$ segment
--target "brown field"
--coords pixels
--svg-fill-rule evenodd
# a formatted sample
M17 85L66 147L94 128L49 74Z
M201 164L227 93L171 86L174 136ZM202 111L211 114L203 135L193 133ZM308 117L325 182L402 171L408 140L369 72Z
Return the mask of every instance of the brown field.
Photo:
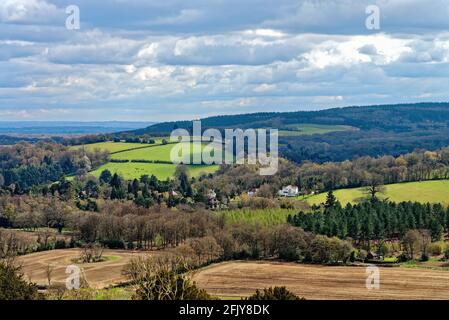
M307 299L449 299L449 271L417 268L391 267L380 268L380 289L367 290L365 283L367 275L365 267L303 265L291 263L263 262L226 262L209 266L198 271L194 274L193 279L198 285L209 293L215 296L231 298L245 297L254 293L256 289L260 289L272 286L285 286L294 293Z
M123 269L132 258L139 255L154 254L154 252L136 252L124 250L105 250L103 256L107 261L86 264L78 263L74 263L73 259L78 259L81 249L62 249L60 250L51 250L22 256L17 259L17 263L23 267L22 271L27 278L39 285L48 285L46 271L48 265L53 266L52 280L52 284L60 283L64 283L68 275L64 273L68 265L78 265L82 270L85 278L90 286L98 289L121 283L127 281L126 277L123 273Z

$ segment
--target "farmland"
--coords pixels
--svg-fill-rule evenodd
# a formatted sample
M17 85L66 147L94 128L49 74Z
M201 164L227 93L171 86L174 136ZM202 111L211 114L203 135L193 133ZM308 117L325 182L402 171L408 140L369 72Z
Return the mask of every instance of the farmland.
M123 269L132 258L145 254L137 252L122 250L105 250L103 254L106 261L86 264L74 263L74 259L79 257L81 249L64 249L60 250L53 250L25 255L18 258L17 264L22 265L24 275L32 281L40 285L48 285L46 270L49 265L53 267L52 282L57 283L63 283L67 277L65 271L67 266L73 264L77 265L82 269L83 275L91 288L103 288L125 282L127 279L123 273ZM146 254L154 254L154 252L147 252Z
M98 142L100 143L95 143L78 146L73 146L70 148L75 149L83 148L87 151L92 152L96 150L99 150L108 152L111 154L118 152L123 152L121 151L129 150L151 146L150 144L135 143L121 142Z
M255 210L245 209L237 210L224 211L220 213L224 216L225 222L229 224L240 223L258 224L267 226L285 223L289 214L293 215L297 211L286 209L259 209Z
M159 144L162 137L155 140L157 143L152 145L148 144L120 142L104 142L72 147L73 148L84 148L89 151L100 150L109 152L113 161L109 162L90 172L93 175L99 177L102 171L107 169L113 173L117 173L121 175L126 179L130 179L139 178L143 175L155 175L158 179L163 180L170 178L174 175L176 168L176 164L166 163L155 163L133 162L131 161L153 161L170 162L170 153L175 144ZM214 173L220 167L217 165L188 165L188 171L191 176L198 176L204 173ZM208 147L202 145L202 150ZM115 161L125 161L123 162L112 162Z
M449 203L449 180L437 180L433 181L428 181L392 184L385 186L385 193L379 195L380 198L389 200L394 202L411 201L415 201L423 203L442 203L447 206ZM363 191L363 188L352 188L350 189L343 189L334 191L334 194L340 202L344 205L348 203L354 203L366 196ZM299 197L299 199L304 200L310 204L319 204L325 201L326 197L326 193L323 193L304 197Z
M172 177L176 169L176 165L172 164L158 163L135 163L133 162L119 163L110 162L89 173L93 175L99 177L102 171L107 169L113 173L117 173L123 176L125 179L130 180L135 178L139 178L143 175L155 175L160 180L164 180ZM188 173L192 176L199 176L203 173L212 173L219 169L219 165L196 165L192 165L187 167Z
M163 161L167 161L167 162L171 161L170 156L171 150L176 145L172 144L168 144L164 145L160 145L150 146L147 148L141 148L128 151L124 152L117 153L112 155L110 159L119 160L144 160ZM193 146L191 143L190 148L190 154L193 154ZM203 144L202 151L205 147Z
M289 137L292 136L310 135L317 134L324 134L334 132L344 131L355 130L355 128L349 126L337 125L333 125L311 124L297 124L293 125L288 125L283 129L279 130L279 136Z
M441 299L449 299L449 271L398 267L380 268L380 290L367 290L366 285L366 267L304 265L292 263L270 262L244 262L238 261L215 264L200 270L193 276L193 280L210 294L221 297L230 298L237 298L249 296L257 289L273 286L285 286L294 293L307 299Z

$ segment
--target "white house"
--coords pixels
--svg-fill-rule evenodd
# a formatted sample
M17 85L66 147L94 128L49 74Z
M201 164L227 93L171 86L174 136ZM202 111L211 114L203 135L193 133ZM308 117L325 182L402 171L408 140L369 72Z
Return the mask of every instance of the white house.
M285 187L278 191L278 195L284 197L294 197L298 195L299 193L299 188L296 186L289 185Z
M216 193L213 189L209 189L207 195L209 200L212 199L216 199Z
M247 193L248 196L251 197L255 196L257 193L259 189L257 188L252 188L254 189L250 189Z

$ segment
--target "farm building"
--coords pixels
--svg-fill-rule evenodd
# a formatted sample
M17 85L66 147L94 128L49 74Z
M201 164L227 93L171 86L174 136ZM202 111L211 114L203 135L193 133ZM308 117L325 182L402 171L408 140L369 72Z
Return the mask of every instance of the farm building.
M299 192L299 188L296 186L289 185L285 187L278 191L278 195L284 197L293 197L298 196Z

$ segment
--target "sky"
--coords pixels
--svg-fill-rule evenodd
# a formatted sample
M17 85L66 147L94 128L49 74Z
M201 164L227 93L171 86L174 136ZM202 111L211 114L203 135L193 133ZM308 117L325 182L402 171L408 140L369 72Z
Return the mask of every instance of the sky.
M343 106L432 101L449 101L449 0L277 0L267 1L245 0L97 0L0 0L0 121L48 120L104 121L115 120L164 121L199 118L213 115L274 111L314 110ZM72 5L78 6L80 15L79 29L67 28L65 20L72 18L65 8ZM372 11L365 12L370 4L379 7L379 29L366 28L366 20L372 21Z

